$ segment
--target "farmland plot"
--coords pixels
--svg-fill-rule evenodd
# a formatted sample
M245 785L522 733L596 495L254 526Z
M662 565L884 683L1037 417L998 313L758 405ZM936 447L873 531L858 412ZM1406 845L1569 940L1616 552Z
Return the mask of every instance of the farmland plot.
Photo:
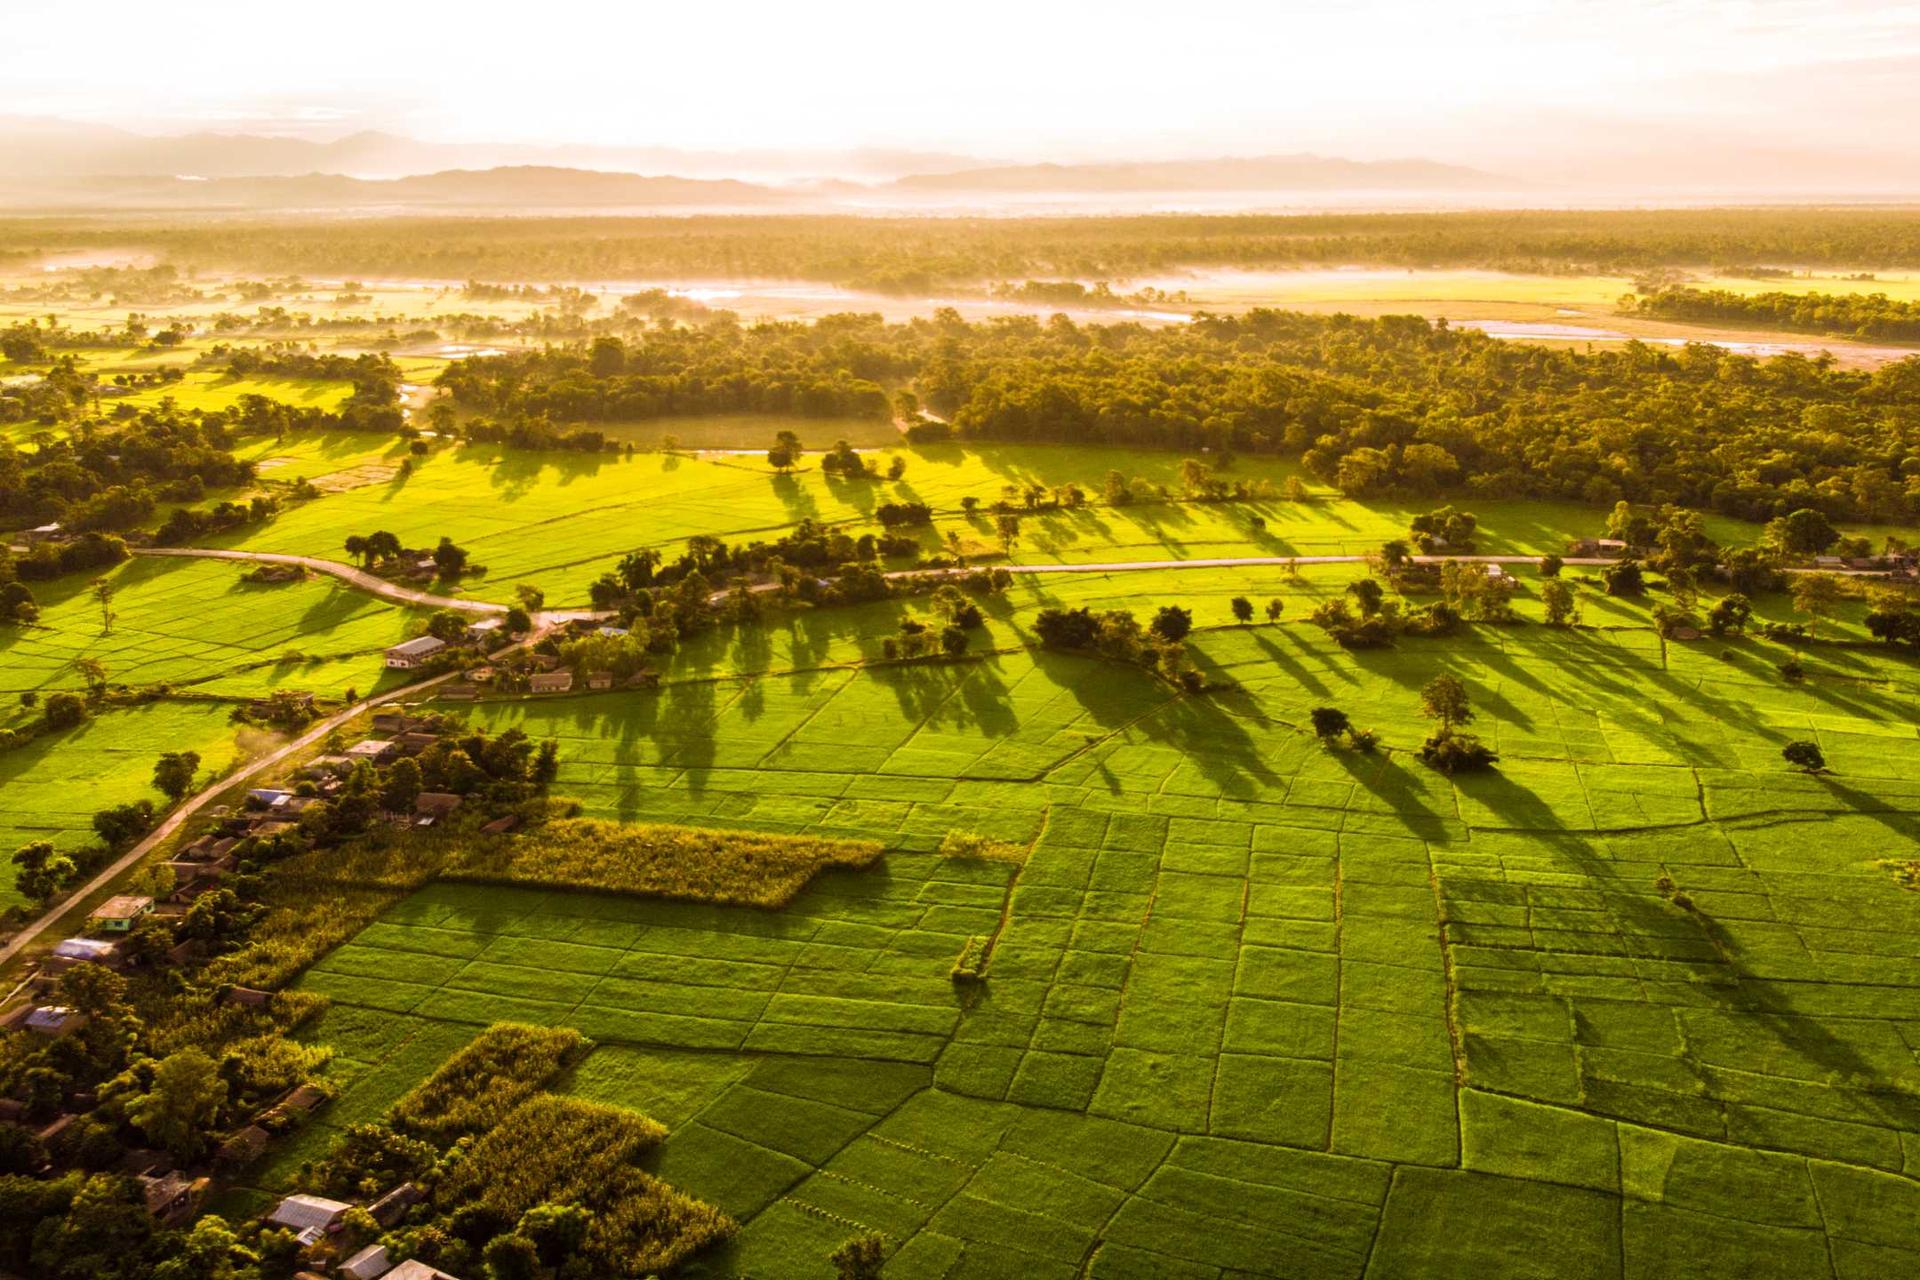
M1835 649L1801 686L1781 683L1761 642L1733 641L1722 659L1636 629L1559 634L1521 626L1353 654L1300 627L1223 628L1195 636L1197 661L1238 687L1196 700L1122 667L1022 651L946 667L837 669L669 684L659 692L477 706L474 715L562 740L560 790L603 817L878 839L891 851L873 869L827 873L782 912L446 883L421 890L303 979L348 1013L378 1009L407 1023L478 1025L505 1018L580 1028L598 1044L564 1087L662 1118L672 1132L647 1167L744 1224L739 1239L691 1264L709 1275L828 1274L824 1256L857 1229L889 1237L889 1275L1704 1276L1738 1258L1746 1275L1869 1277L1911 1270L1920 1251L1909 1156L1919 1138L1919 902L1879 862L1920 856L1908 663ZM1466 681L1501 769L1453 782L1413 762L1418 686L1442 669ZM1388 753L1327 751L1304 730L1309 708L1332 702L1382 732ZM944 859L931 850L953 828L1032 844L1024 864ZM1801 735L1820 740L1836 773L1811 779L1782 770L1779 745ZM949 971L971 939L992 940L984 984L955 983Z

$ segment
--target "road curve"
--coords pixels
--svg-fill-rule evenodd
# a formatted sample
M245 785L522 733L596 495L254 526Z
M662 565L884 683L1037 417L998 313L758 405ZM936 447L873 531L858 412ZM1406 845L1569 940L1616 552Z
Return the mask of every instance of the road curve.
M137 547L128 549L136 556L205 559L293 566L328 575L389 601L423 607L492 615L506 612L508 605L473 599L444 596L407 587L345 563L304 555L223 549L183 547ZM588 610L552 610L540 612L534 619L539 628L576 619L599 616Z

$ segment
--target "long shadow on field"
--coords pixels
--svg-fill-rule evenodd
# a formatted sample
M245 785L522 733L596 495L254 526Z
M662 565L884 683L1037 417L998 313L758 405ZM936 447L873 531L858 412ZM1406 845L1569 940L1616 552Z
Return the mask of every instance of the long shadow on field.
M1263 791L1280 789L1286 781L1264 759L1257 743L1240 722L1203 698L1183 697L1139 720L1138 727L1151 741L1177 750L1225 796L1241 799L1258 798Z
M1459 829L1448 826L1456 816L1438 811L1426 802L1426 793L1412 776L1385 753L1367 754L1349 751L1328 751L1327 757L1347 774L1353 784L1363 789L1404 824L1410 834L1425 840L1447 841L1460 838Z
M1862 1083L1885 1077L1882 1069L1814 1016L1799 1013L1793 1006L1792 985L1757 977L1742 963L1742 944L1724 925L1699 908L1685 910L1662 901L1651 886L1630 886L1620 878L1618 866L1602 857L1586 839L1572 833L1551 835L1554 819L1548 806L1498 772L1474 776L1471 794L1512 825L1536 831L1543 844L1568 860L1603 897L1632 955L1714 964L1725 976L1723 981L1690 981L1688 992L1705 997L1742 1028L1765 1034L1777 1045L1820 1072L1831 1083L1850 1087L1849 1098L1884 1124L1906 1132L1920 1131L1920 1098L1888 1089L1860 1088ZM1702 1077L1708 1097L1717 1103L1729 1102L1731 1093L1713 1078L1718 1067L1688 1059L1690 1067ZM1684 945L1689 935L1698 940L1694 948ZM1901 833L1910 840L1915 835L1911 827ZM1649 941L1662 940L1649 951Z
M1309 671L1307 664L1257 631L1253 640L1274 664L1286 673L1286 677L1310 693L1327 694L1327 682ZM1354 677L1350 676L1347 683L1354 683Z

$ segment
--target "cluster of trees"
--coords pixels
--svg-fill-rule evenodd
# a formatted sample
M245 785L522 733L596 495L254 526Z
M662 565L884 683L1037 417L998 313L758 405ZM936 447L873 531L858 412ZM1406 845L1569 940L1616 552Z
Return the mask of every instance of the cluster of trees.
M344 540L343 549L364 568L388 564L408 554L408 550L397 535L387 530L377 530L367 535L350 535ZM423 557L432 559L438 577L443 580L457 579L464 573L476 571L471 564L469 552L443 535L431 552L421 552Z
M202 510L186 507L176 507L154 532L153 543L159 546L177 546L189 544L211 533L230 530L264 522L272 517L279 509L279 499L270 495L255 495L246 502L221 501L210 509Z
M43 441L29 451L0 443L0 528L22 528L57 521L70 530L130 531L149 519L160 501L198 501L208 489L251 483L254 466L232 456L233 437L219 422L151 410L118 427L83 430L65 439Z
M1180 605L1161 606L1144 627L1131 611L1118 609L1095 613L1087 607L1064 609L1053 607L1041 610L1033 620L1034 633L1042 645L1051 648L1097 654L1113 660L1148 667L1166 679L1194 692L1204 685L1201 675L1186 665L1184 641L1194 625L1191 612Z
M287 346L262 348L238 348L228 355L228 369L236 376L260 375L349 381L354 387L349 403L374 407L394 406L399 401L399 387L403 379L401 369L384 353L364 353L353 356L309 353Z
M686 552L667 562L656 549L645 548L629 553L591 585L589 593L595 608L649 616L648 595L658 604L658 589L694 584L690 594L703 599L715 589L713 583L749 574L769 578L789 594L801 593L809 579L837 574L845 578L850 567L863 567L877 574L877 562L883 558L917 559L922 548L910 534L853 535L806 517L791 530L772 542L757 541L733 547L718 537L699 535L688 539Z
M874 378L899 375L888 363L871 364L843 333L859 317L828 317L817 323L710 324L695 328L662 326L627 339L602 335L586 347L560 347L456 362L438 378L457 403L476 411L512 420L545 418L565 422L633 421L668 416L759 412L810 418L831 417L886 418L892 413L892 400Z
M1644 296L1629 295L1622 308L1652 318L1698 323L1740 324L1825 334L1845 334L1862 339L1907 342L1920 340L1920 304L1890 299L1886 294L1844 294L1767 292L1749 295L1726 290L1672 287Z

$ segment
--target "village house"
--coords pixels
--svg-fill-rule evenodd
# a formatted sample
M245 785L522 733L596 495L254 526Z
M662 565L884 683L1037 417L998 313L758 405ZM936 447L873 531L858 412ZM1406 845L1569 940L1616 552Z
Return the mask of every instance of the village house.
M409 1207L422 1201L426 1193L414 1182L408 1181L399 1184L368 1205L368 1212L381 1226L390 1227L397 1223Z
M354 762L350 757L338 754L323 754L308 762L300 771L303 777L315 780L338 776L350 771Z
M347 749L345 753L348 758L356 762L379 763L388 759L397 753L397 746L390 740L370 738L355 744Z
M65 1006L44 1006L31 1009L22 1023L26 1030L51 1038L60 1038L84 1027L88 1020L86 1015L73 1008Z
M98 931L112 933L128 933L140 919L154 911L154 902L151 897L132 895L119 895L109 899L94 910L89 917L90 926Z
M346 1280L379 1280L392 1270L393 1264L385 1247L376 1243L368 1245L357 1252L340 1265L337 1273Z
M313 1245L338 1226L352 1205L322 1197L300 1193L287 1196L278 1203L265 1219L268 1224L292 1230L303 1245Z
M187 1180L176 1171L170 1170L160 1174L146 1173L139 1176L147 1212L163 1227L176 1227L184 1225L196 1214L208 1191L210 1179L203 1177Z
M591 690L603 690L611 688L613 683L613 674L608 671L594 671L587 674L587 687Z
M428 825L451 814L461 806L462 798L457 794L423 791L416 796L414 809L418 825Z
M97 963L116 968L122 961L120 942L80 937L64 939L54 949L49 958L49 968L55 970L63 969L79 963Z
M452 1274L438 1269L418 1259L409 1259L404 1261L384 1276L381 1280L459 1280Z
M436 732L415 730L399 734L393 741L400 754L406 756L416 756L439 741L441 735Z
M569 670L554 671L537 673L529 677L529 689L534 694L563 693L570 691L573 683L573 673Z
M270 788L259 788L248 791L246 798L247 808L271 810L282 807L293 798L293 793L284 789Z
M501 633L504 627L504 619L496 616L481 619L468 625L466 633L469 639L476 642L485 641Z
M421 636L386 649L384 657L385 665L392 669L412 669L447 647L446 642L434 636Z
M216 1150L215 1159L218 1164L229 1167L243 1167L259 1157L270 1144L271 1136L266 1130L256 1125L248 1125L234 1133Z

